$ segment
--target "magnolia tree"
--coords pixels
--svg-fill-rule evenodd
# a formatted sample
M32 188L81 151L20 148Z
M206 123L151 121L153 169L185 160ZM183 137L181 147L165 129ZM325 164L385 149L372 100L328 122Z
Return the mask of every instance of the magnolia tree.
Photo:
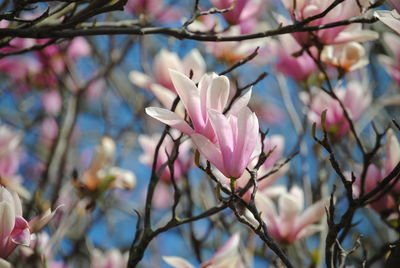
M0 3L0 74L2 79L0 105L0 267L179 267L398 267L400 252L400 118L400 2L396 0L203 0L184 1L141 0L5 0Z

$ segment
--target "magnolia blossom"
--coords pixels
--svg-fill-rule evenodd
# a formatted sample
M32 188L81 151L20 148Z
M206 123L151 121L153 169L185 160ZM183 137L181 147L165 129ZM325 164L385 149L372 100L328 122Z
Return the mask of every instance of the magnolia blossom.
M198 83L200 79L206 71L206 66L203 58L197 49L193 49L182 61L177 54L164 49L163 49L154 57L153 68L153 77L147 75L136 71L130 71L129 78L132 83L138 86L146 89L153 93L164 106L170 108L174 99L176 98L176 91L170 74L170 70L175 70L189 77L192 75L191 79L196 83Z
M19 167L21 155L21 150L20 145L22 137L19 133L9 127L5 125L1 125L0 128L0 176L4 176L7 177L15 175Z
M130 190L135 186L136 182L136 178L132 172L115 167L109 167L112 161L116 150L116 146L113 140L109 137L103 137L98 146L96 147L94 156L92 161L89 167L83 175L83 185L90 190L94 190L105 187L105 189L112 188L120 188Z
M190 139L182 142L179 146L179 153L173 164L174 172L174 176L175 180L179 180L191 167L192 163L192 158L190 152L191 148L191 144ZM172 154L174 146L174 142L171 137L167 135L164 140L158 152L158 156L156 166L157 172L164 164L165 166L160 176L161 179L166 182L170 182L171 178L171 173L170 169L168 165L168 160ZM139 142L144 151L144 152L139 158L140 162L147 165L151 167L153 163L154 156L157 144L161 136L160 134L155 134L151 136L141 135L139 137ZM177 132L172 132L172 136L176 138L179 136Z
M238 233L235 233L210 259L200 265L200 267L226 268L228 267L233 268L241 268L248 267L248 265L245 261L245 257L239 251L240 237ZM194 268L194 266L186 260L182 258L173 256L163 256L164 261L170 265L175 268Z
M90 268L123 268L127 267L128 259L128 251L124 254L122 254L119 250L113 249L106 252L102 252L98 249L93 249L91 253L91 259Z
M294 186L288 191L278 194L277 207L271 198L262 193L257 194L255 200L257 206L260 210L262 219L264 220L272 237L282 243L286 243L290 244L313 234L319 230L319 226L312 224L319 220L325 213L325 201L319 201L304 210L304 194L301 188L297 186Z
M211 109L222 112L227 104L230 90L229 81L226 76L218 76L214 73L210 74L206 74L201 78L197 88L193 81L181 73L171 70L170 72L172 81L179 96L185 108L193 126L193 128L179 115L169 110L155 107L146 108L146 113L152 117L188 135L198 133L206 137L212 141L215 141L215 134L209 118L208 110ZM236 101L231 110L232 113L247 105L250 98L251 90Z
M397 35L389 33L384 33L383 36L383 40L393 56L379 55L379 56L378 60L383 66L389 75L400 85L400 37Z
M387 11L377 11L374 13L375 17L399 34L400 34L400 13L399 15L400 10L397 6L396 9L397 10Z
M320 89L313 89L318 91L317 93L311 96L311 100L304 94L300 95L301 99L310 106L310 111L308 115L309 120L316 123L320 128L321 120L321 116L324 110L327 110L325 123L328 132L339 138L345 135L349 129L349 124L338 101L334 99ZM353 121L358 120L371 101L371 97L369 93L365 91L359 82L356 81L352 81L347 84L346 88L339 88L334 91L343 104Z
M61 93L56 90L51 90L44 92L42 96L42 100L43 106L45 110L48 114L55 115L57 115L60 111L62 107L62 98L60 94Z
M220 111L214 110L209 110L208 112L211 123L216 135L216 143L214 144L205 136L196 133L191 135L192 140L201 154L217 168L222 174L228 178L232 178L237 179L241 177L245 169L252 159L251 158L256 147L259 135L258 136L259 126L257 116L248 109L250 108L244 107L239 112L237 116L231 115L225 116Z
M376 32L368 30L363 30L361 25L352 24L348 26L342 26L319 30L310 35L309 33L295 33L293 35L300 44L308 45L312 42L311 36L316 36L322 44L327 45L345 43L352 41L360 42L377 39L379 37ZM369 0L362 0L358 1L344 1L339 4L324 16L309 23L310 26L317 26L348 19L362 14L364 10L369 4ZM332 3L331 1L317 0L303 0L299 1L287 0L282 0L283 4L287 8L288 12L292 17L293 21L300 21L318 14L326 10Z
M365 66L369 63L368 59L366 55L364 47L360 44L356 42L348 42L350 43L341 44L337 45L325 46L324 47L321 54L321 59L322 61L331 65L342 69L349 72L359 69Z
M10 191L0 185L0 258L5 258L15 249L17 245L22 245L29 246L30 242L30 234L29 225L27 221L22 217L22 207L21 202L16 192Z
M273 43L273 51L276 56L277 54L277 60L276 69L280 72L298 81L302 81L306 80L309 76L317 71L317 67L315 64L313 59L305 52L301 53L301 55L293 55L302 51L302 48L291 35L286 34L279 36L279 42Z
M368 193L374 189L375 189L379 182L388 175L390 174L395 167L400 161L400 146L399 142L394 133L392 129L389 129L387 133L385 147L385 156L383 165L380 170L376 165L372 164L368 167L365 179L364 193ZM379 212L386 212L393 211L396 207L396 202L392 195L393 194L398 195L400 192L400 183L397 183L392 189L391 193L385 194L378 200L370 204L371 208ZM356 180L354 185L354 194L359 197L361 185L360 173L361 173L360 167L356 167Z
M227 22L233 25L239 24L241 25L242 33L249 33L254 26L258 23L258 20L265 10L265 1L261 0L212 0L211 2L219 9L224 9L233 8L230 11L222 13L223 16Z
M128 0L126 5L126 9L130 12L137 15L144 15L149 20L156 20L162 22L169 22L178 20L181 16L181 11L176 8L168 6L165 6L164 0Z

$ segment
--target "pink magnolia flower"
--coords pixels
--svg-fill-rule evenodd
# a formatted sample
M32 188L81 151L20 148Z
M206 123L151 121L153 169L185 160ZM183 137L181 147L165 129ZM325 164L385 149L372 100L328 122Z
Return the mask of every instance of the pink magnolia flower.
M174 7L168 6L165 5L164 0L128 0L126 5L126 9L130 12L137 15L144 15L149 20L156 20L162 22L170 22L179 20L182 14L181 11Z
M169 108L177 95L171 93L176 93L170 72L170 70L175 70L189 77L192 71L193 76L192 79L195 83L199 83L200 78L205 74L206 66L203 58L197 49L193 49L182 61L178 55L163 48L154 58L153 67L153 78L147 75L136 71L130 71L129 78L132 83L138 86L146 89L153 93L160 101L165 106Z
M356 25L354 24L349 26L342 26L316 31L311 35L308 33L297 33L293 35L300 44L308 45L312 42L311 38L316 36L322 44L327 45L345 43L352 41L360 42L377 39L379 37L376 32L362 29L362 25ZM308 25L312 26L316 26L334 22L348 19L352 17L360 15L369 4L369 0L363 0L359 1L344 1L337 6L322 18L315 20ZM303 20L325 11L332 2L328 1L303 0L299 1L287 0L282 0L283 4L287 8L288 12L292 17L293 21L298 20ZM361 9L358 5L361 4Z
M378 19L392 29L399 34L400 34L400 13L399 15L400 10L397 6L396 9L391 11L376 11L374 14Z
M169 110L156 107L150 107L146 108L146 113L152 117L188 135L198 133L206 137L212 141L215 141L215 134L207 113L208 109L213 109L222 112L227 104L230 90L229 81L226 76L218 76L214 73L210 74L206 74L201 78L197 88L195 83L183 74L173 70L170 71L172 81L179 96L187 112L193 127L192 127L179 115ZM251 93L250 91L236 101L231 110L232 113L247 105Z
M388 74L400 85L400 37L397 35L389 33L384 33L383 35L383 39L390 51L393 56L379 55L378 61L383 65L383 66Z
M248 165L252 159L251 158L256 147L259 135L259 126L257 116L248 109L250 108L244 107L239 112L237 116L232 115L224 116L221 111L213 110L209 110L208 112L211 123L216 135L216 143L214 144L205 136L196 133L191 135L191 139L201 154L217 168L222 174L228 178L232 178L236 179L240 178Z
M90 268L124 268L127 266L128 260L128 255L127 253L123 254L118 250L116 249L112 249L105 252L102 252L98 249L93 249L91 253L91 259Z
M361 68L366 66L369 62L369 61L366 55L364 47L360 44L356 42L350 42L348 43L335 45L325 46L324 47L321 54L321 60L326 63L332 66L340 68L346 72L350 72Z
M280 72L298 81L302 81L307 80L309 76L317 71L317 67L314 62L312 58L304 51L300 56L294 56L293 54L300 52L302 49L300 45L297 42L291 35L286 34L279 37L280 41L275 43L273 49L275 55L276 53L278 60L276 65L276 69Z
M304 94L300 96L304 103L308 104L310 107L310 111L308 114L308 118L311 122L315 122L319 128L321 121L321 116L324 110L327 110L326 117L326 125L327 131L334 135L335 137L339 138L345 135L349 130L349 125L346 119L343 111L338 102L320 89L316 89L318 92L311 97L311 100ZM347 110L352 120L358 120L371 101L371 95L365 91L359 82L355 81L352 81L347 84L346 88L340 88L334 91L338 97L342 102L344 106Z
M258 20L265 10L266 5L264 1L260 0L212 0L211 2L219 9L225 9L233 7L231 11L226 12L222 14L227 22L233 25L241 24L242 33L249 33L254 26L258 23Z
M22 137L19 133L13 130L6 125L2 125L0 128L0 176L9 177L15 175L19 167L21 156L21 150L20 145Z
M394 133L392 129L389 129L387 133L385 147L385 156L383 165L380 170L376 165L372 164L368 167L365 179L365 192L363 193L368 193L374 189L375 189L378 183L389 174L391 173L394 168L400 161L400 146L399 142ZM370 204L371 208L372 208L378 212L388 212L394 210L396 207L396 202L392 195L393 194L398 195L400 192L400 183L397 183L393 188L391 192L383 196L378 200ZM359 177L361 172L360 167L356 167L356 180L353 188L355 196L359 196L360 193L361 181Z
M178 156L174 162L174 176L175 180L179 180L191 167L192 163L192 158L190 152L191 148L191 144L190 140L186 140L181 143L179 147L179 152ZM171 137L167 135L164 140L162 144L158 153L158 157L156 167L158 172L162 165L166 165L161 174L160 177L164 182L170 182L171 178L171 172L168 166L168 158L172 155L174 146L174 142ZM140 162L151 167L153 163L154 155L156 147L161 135L155 134L151 136L141 135L139 137L139 142L144 151L144 152L139 158ZM177 132L173 132L172 135L176 138L179 136Z
M5 258L15 249L17 245L22 245L29 246L30 240L30 234L29 225L27 221L22 217L22 205L17 193L8 191L5 187L0 186L0 258Z
M313 234L319 230L319 226L312 224L319 220L325 213L325 201L318 201L304 210L304 193L298 186L294 186L289 190L278 195L277 207L271 198L262 193L257 194L255 200L257 206L261 212L261 216L267 226L271 236L280 242L290 244Z
M200 265L200 267L227 268L225 267L236 268L241 268L248 267L248 264L245 258L239 251L240 235L236 233L230 237L230 238L210 259ZM194 268L194 266L186 260L182 258L173 256L163 256L164 261L168 264L175 268Z

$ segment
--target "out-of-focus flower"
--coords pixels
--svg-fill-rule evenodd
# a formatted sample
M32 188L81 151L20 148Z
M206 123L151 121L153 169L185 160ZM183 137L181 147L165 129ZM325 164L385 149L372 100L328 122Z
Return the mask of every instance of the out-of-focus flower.
M339 138L345 135L349 129L349 124L338 101L337 101L320 89L316 89L317 93L312 96L310 101L309 97L303 94L300 97L304 103L309 104L310 108L308 115L309 120L316 123L320 128L321 120L321 116L324 110L327 110L325 123L328 132ZM358 120L371 101L371 95L365 91L359 82L352 81L344 88L340 88L334 91L343 104L353 121Z
M130 190L135 186L136 182L136 178L134 174L130 171L126 170L116 167L111 167L111 163L113 159L116 150L116 146L114 141L110 137L104 136L101 140L97 147L96 147L94 156L92 161L89 167L83 175L82 182L85 188L86 188L90 191L98 191L102 192L108 189L113 188L120 188Z
M230 237L230 238L210 259L200 265L200 267L226 268L228 267L233 268L241 268L249 266L245 256L239 252L240 237L238 233L236 233ZM194 268L194 266L184 259L179 257L171 256L163 256L164 261L168 264L175 268Z
M98 249L93 249L91 252L91 259L90 268L124 268L127 266L128 260L128 252L122 254L119 250L115 249L108 250L107 252L103 252Z
M44 92L42 96L42 100L43 106L45 110L48 114L55 115L57 115L60 111L62 107L62 98L60 94L57 90L51 90Z
M193 81L181 73L171 70L171 78L174 84L176 90L185 108L193 126L193 128L179 115L169 110L156 107L150 107L146 108L146 113L152 117L188 135L198 133L206 137L212 141L215 141L215 133L209 119L208 109L213 109L222 112L228 101L230 87L228 78L225 76L218 76L214 73L210 74L205 74L201 79L197 87ZM251 92L249 92L237 100L230 111L237 110L238 106L243 107L247 105Z
M222 13L223 16L227 22L233 25L241 24L241 29L244 30L242 33L249 33L253 27L257 24L260 17L266 9L265 1L259 0L212 0L211 2L219 9L224 9L233 8L230 11Z
M41 137L41 141L45 144L43 145L49 146L53 143L56 138L58 134L58 125L56 121L53 117L46 117L42 122L40 129Z
M342 26L319 30L311 33L295 33L293 35L300 44L306 45L311 43L313 38L317 37L318 41L325 45L345 43L352 41L360 42L377 39L379 37L377 32L369 30L363 30L361 25L352 24L348 26ZM359 1L344 1L331 10L324 16L309 23L308 25L313 26L322 25L351 18L360 15L369 4L369 0L363 0ZM331 1L322 1L306 0L300 1L286 0L282 0L283 4L287 8L288 12L292 17L292 21L300 21L318 14L326 10L331 5Z
M397 10L387 11L377 11L374 13L375 17L399 34L400 34L400 13L399 15L400 10L398 7Z
M1 125L0 128L0 176L9 177L15 175L19 167L21 155L21 150L20 145L22 137L19 133L13 130L9 127L5 125Z
M174 7L165 5L164 0L128 0L126 5L126 9L130 12L138 16L141 15L145 16L147 21L155 20L161 22L170 22L179 20L181 17L181 11Z
M174 167L174 176L175 180L179 180L191 167L192 163L192 158L190 154L191 144L190 139L182 142L179 146L179 153L177 157L174 162L173 169ZM171 178L171 173L170 169L168 165L168 159L172 155L174 146L174 142L171 137L167 135L164 140L159 150L156 168L157 172L164 164L165 166L160 176L161 179L166 182L170 182ZM141 135L139 137L139 142L144 151L144 153L140 156L139 160L144 164L152 167L155 152L157 144L161 136L159 134L155 134L151 136ZM172 136L177 139L179 135L177 132L172 132Z
M321 55L321 60L324 62L336 67L340 68L346 72L350 72L361 68L365 66L369 63L368 59L365 54L365 50L363 46L356 42L351 42L343 44L326 46L324 46Z
M372 164L368 167L365 179L365 194L366 194L375 189L381 180L391 173L395 167L400 161L400 146L399 142L394 133L392 129L389 129L387 133L385 147L385 156L383 165L380 170L376 165ZM392 188L391 192L384 195L378 200L370 204L371 208L372 208L378 212L386 213L391 212L396 208L396 202L392 195L392 194L397 195L400 193L400 183L398 183ZM360 174L361 172L360 167L356 167L356 180L353 186L355 196L359 196L360 192L361 184Z
M305 81L309 76L317 71L317 67L314 62L312 58L305 52L301 53L298 57L293 54L298 53L303 49L301 47L291 35L286 34L279 37L279 42L274 43L273 50L275 55L277 55L277 60L276 67L278 71L298 81Z
M17 245L22 245L29 246L30 242L30 234L29 225L27 221L22 217L22 207L21 202L16 192L10 191L0 185L0 258L5 258L15 249Z
M163 48L154 58L153 67L153 78L147 75L136 71L130 71L129 78L132 83L138 86L146 89L153 93L164 106L169 108L177 95L171 93L176 93L176 91L170 74L170 70L175 70L189 77L192 75L191 79L196 83L198 83L200 79L204 74L206 69L206 66L203 58L197 49L193 49L182 61L178 55Z
M390 76L400 85L400 37L397 35L389 33L384 33L383 35L383 39L385 43L389 49L393 57L388 56L384 55L379 55L378 59Z
M286 243L290 244L313 234L319 230L319 226L312 224L319 220L325 213L325 201L322 200L315 203L304 210L304 194L301 188L297 186L293 186L290 190L278 195L277 207L271 198L262 193L257 193L255 200L257 206L260 210L262 219L264 220L272 237L282 243Z
M259 127L257 115L251 112L249 108L245 107L236 116L232 115L224 116L221 111L211 110L208 111L210 120L213 128L216 134L216 143L214 144L205 136L196 133L191 135L191 139L201 154L208 160L221 172L228 178L237 179L241 177L245 169L250 162L252 156L257 144Z
M386 0L387 3L389 3L389 5L393 7L397 12L400 12L400 2L397 0Z

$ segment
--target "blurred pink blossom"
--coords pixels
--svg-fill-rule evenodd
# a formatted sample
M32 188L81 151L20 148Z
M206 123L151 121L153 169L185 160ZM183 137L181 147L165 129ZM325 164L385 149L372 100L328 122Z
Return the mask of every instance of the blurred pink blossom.
M156 20L160 22L171 22L176 21L180 19L182 15L181 11L175 7L171 6L166 6L163 0L128 0L128 1L125 7L130 12L138 16L143 15L149 20Z
M146 89L153 93L164 106L170 108L175 97L176 90L173 83L172 78L170 74L170 70L175 70L189 77L192 73L193 75L192 80L196 83L198 83L200 79L204 74L206 70L206 66L203 58L197 49L194 49L181 60L177 54L164 49L163 49L154 57L153 68L153 77L147 75L136 71L130 71L129 78L132 83L138 86Z
M241 268L248 267L249 264L245 254L240 254L239 249L240 237L238 233L236 233L230 237L230 238L210 259L200 264L200 267L227 268ZM186 260L182 258L173 256L163 256L164 261L168 264L175 268L194 268L194 266Z
M400 2L397 0L386 0L387 3L389 3L389 5L393 7L397 12L400 12Z
M211 1L217 9L222 9L233 8L230 11L222 13L222 14L225 19L229 24L234 25L240 24L242 30L241 34L250 33L256 24L257 25L261 15L263 14L265 10L266 4L264 0L213 0Z
M210 109L208 111L210 120L213 128L216 134L216 143L214 144L205 136L196 133L191 135L191 139L201 154L209 161L222 173L228 178L239 179L252 159L253 152L255 151L259 135L259 128L258 119L254 112L253 114L248 107L244 107L239 112L237 117L231 114L226 116L220 111Z
M272 237L282 243L286 243L290 244L305 237L312 235L320 229L319 226L312 224L319 220L324 215L326 202L322 200L313 204L304 210L304 194L301 188L297 186L294 186L288 191L278 194L277 207L271 198L260 192L256 196L255 200L257 206L260 210L262 219L264 220Z
M311 108L308 114L308 118L310 122L315 122L319 128L321 126L321 116L324 110L327 110L326 117L326 127L328 132L329 132L338 138L343 137L349 130L349 124L339 103L321 89L313 88L318 92L311 96L311 100L306 94L300 94L301 100ZM350 81L345 88L343 87L335 90L336 95L340 99L353 121L357 121L371 102L371 97L370 93L363 89L362 85L356 81Z
M305 51L301 53L301 55L297 56L293 55L296 53L300 53L303 49L291 35L286 34L279 36L279 41L274 42L273 51L277 58L276 69L280 72L298 81L303 81L307 80L309 76L316 72L317 72L317 67L314 62L314 61Z
M389 51L392 56L384 55L379 55L378 61L383 65L383 66L389 75L400 85L400 37L397 35L389 33L384 33L383 35L383 39L386 45L389 49L391 51Z
M45 144L43 145L49 146L52 144L57 137L58 133L58 125L56 121L53 117L46 117L42 122L40 130L41 136L41 141Z
M0 258L5 258L15 249L17 245L22 245L29 246L30 242L30 234L29 225L27 221L22 217L22 207L21 202L17 193L13 191L9 191L1 185L0 187Z
M62 107L62 98L59 91L55 90L46 90L42 95L42 100L43 106L46 112L51 115L57 115L60 111Z
M91 252L91 257L90 268L123 268L127 267L128 259L128 251L124 254L122 254L119 250L115 249L112 249L105 252L103 252L98 249L93 249Z
M365 67L369 62L364 47L360 44L356 42L347 42L349 43L334 45L324 46L324 47L321 53L321 60L326 63L332 66L340 68L345 71L348 72L354 71L361 68Z
M311 38L317 37L319 42L326 45L345 43L352 41L360 42L377 39L379 37L377 32L369 30L363 30L361 24L354 24L347 26L342 26L319 30L311 34L306 32L304 33L295 33L293 35L300 44L306 45L312 42ZM362 14L369 5L369 0L361 0L359 1L344 1L339 4L324 16L309 23L310 26L316 26L348 19ZM331 1L325 1L303 0L299 1L287 0L281 0L287 9L293 21L300 21L318 14L326 10L332 3Z
M174 162L174 176L175 180L179 180L191 168L192 162L192 157L190 152L191 148L191 144L190 140L185 140L180 144L179 148L179 152L178 156ZM160 148L158 153L158 157L156 167L158 171L162 165L166 165L161 174L160 177L164 182L170 182L171 178L171 172L168 166L168 158L172 155L174 146L174 142L171 137L167 135L164 140ZM155 150L161 135L155 134L151 136L141 135L139 137L139 142L144 152L139 159L142 163L152 168ZM173 131L171 135L175 138L179 138L179 134Z
M21 160L21 155L22 151L20 145L22 137L20 133L16 131L5 125L1 125L0 128L0 176L10 177L16 174Z

